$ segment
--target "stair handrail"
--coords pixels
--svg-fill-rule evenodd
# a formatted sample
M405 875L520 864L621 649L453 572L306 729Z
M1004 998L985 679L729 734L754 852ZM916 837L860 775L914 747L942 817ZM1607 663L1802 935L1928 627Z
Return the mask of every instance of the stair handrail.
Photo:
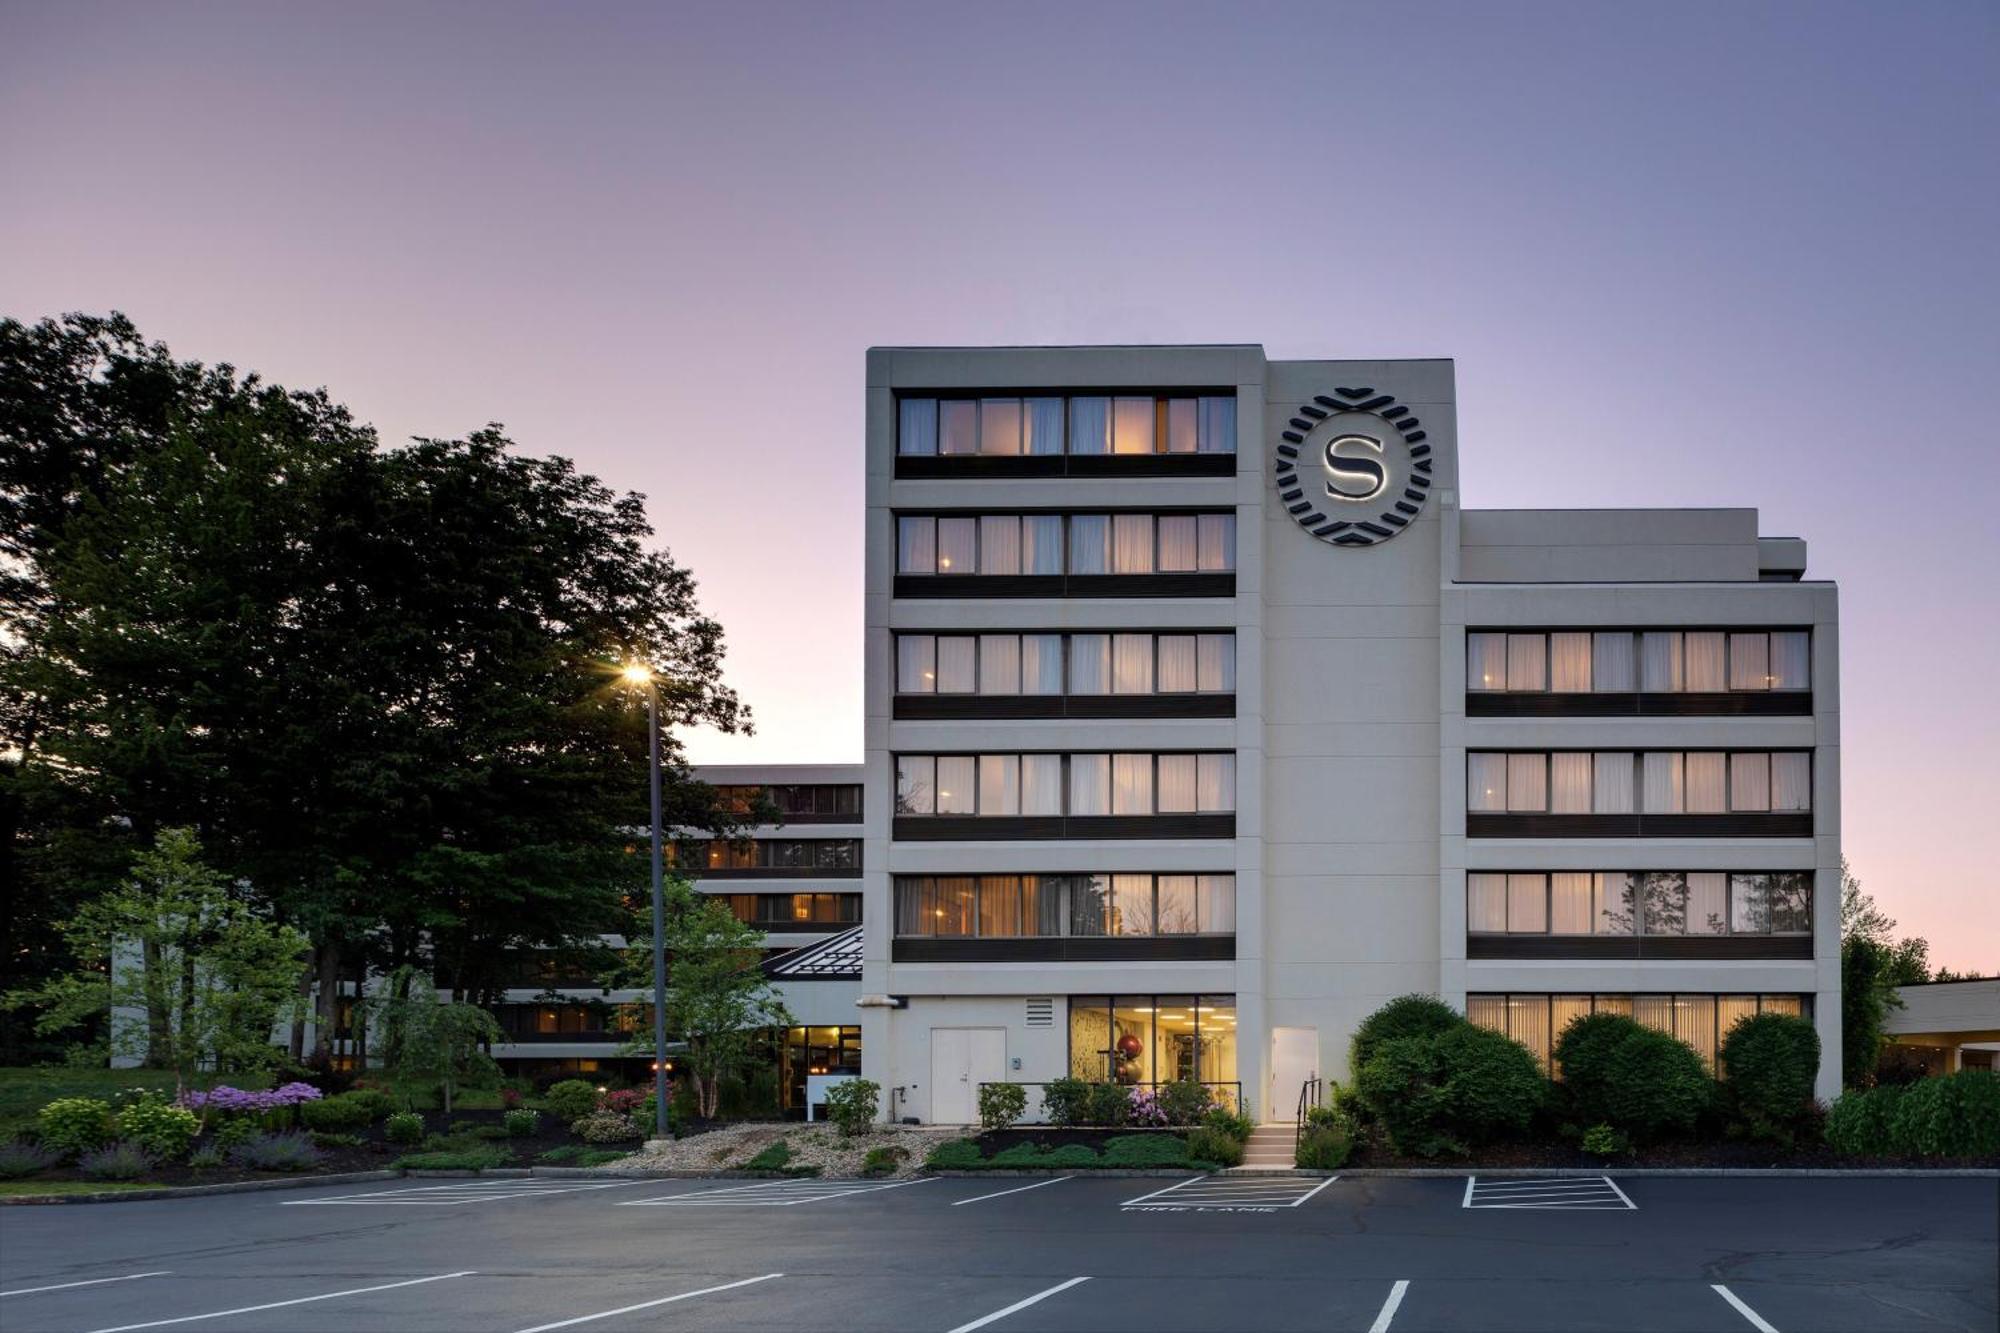
M1296 1110L1295 1129L1295 1153L1303 1138L1309 1109L1320 1105L1324 1094L1323 1081L1319 1076L1315 1075L1306 1079L1302 1084Z

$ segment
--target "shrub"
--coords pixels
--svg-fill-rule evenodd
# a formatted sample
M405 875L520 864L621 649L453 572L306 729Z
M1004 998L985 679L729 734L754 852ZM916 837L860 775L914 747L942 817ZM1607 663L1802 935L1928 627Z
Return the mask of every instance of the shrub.
M1796 1127L1810 1116L1814 1107L1813 1088L1820 1057L1820 1043L1812 1023L1802 1018L1774 1012L1746 1017L1735 1024L1726 1035L1721 1052L1725 1074L1724 1085L1732 1111L1752 1134L1789 1143Z
M854 1078L830 1085L826 1090L825 1101L828 1116L844 1136L855 1136L869 1132L875 1119L879 1102L879 1085L868 1079Z
M1085 1168L1096 1167L1104 1164L1096 1152L1082 1144L1070 1144L1052 1148L1034 1143L1020 1143L1012 1146L977 1164L982 1167L1001 1169L1060 1169L1072 1167Z
M617 1150L593 1149L582 1151L576 1160L577 1165L584 1167L595 1167L622 1160L630 1156L629 1152Z
M503 1086L499 1091L499 1098L502 1109L508 1111L514 1110L520 1106L522 1099L522 1092L520 1088L513 1086Z
M313 1169L322 1162L324 1155L307 1134L295 1131L257 1133L230 1151L230 1160L239 1167L255 1170L293 1172Z
M1174 1126L1192 1126L1200 1123L1213 1104L1212 1094L1206 1086L1192 1079L1183 1079L1164 1084L1156 1092L1156 1103L1163 1114L1166 1124Z
M1346 1163L1352 1151L1353 1139L1351 1133L1344 1127L1332 1125L1310 1126L1299 1139L1295 1152L1295 1164L1298 1168L1313 1170L1337 1170Z
M1629 1150L1629 1142L1624 1135L1607 1124L1596 1124L1584 1131L1580 1143L1581 1150L1587 1154L1600 1157L1616 1156Z
M862 1176L884 1176L893 1174L900 1164L908 1158L908 1151L901 1147L884 1145L867 1151L861 1171Z
M1180 1136L1167 1134L1140 1134L1111 1137L1104 1145L1101 1157L1102 1165L1121 1167L1176 1167L1186 1165L1189 1157L1187 1143Z
M982 1126L989 1130L999 1130L1007 1128L1019 1120L1026 1111L1026 1089L1022 1084L1010 1082L981 1083L978 1094L978 1109Z
M598 1111L578 1119L571 1126L572 1132L588 1143L598 1144L636 1141L642 1137L642 1133L629 1116L610 1111Z
M1244 1147L1235 1137L1224 1131L1203 1125L1191 1129L1186 1138L1186 1154L1191 1161L1212 1163L1225 1168L1239 1165L1243 1161Z
M502 1119L502 1124L507 1135L515 1137L532 1137L539 1129L540 1113L532 1109L517 1107L504 1111Z
M1115 1127L1127 1124L1132 1112L1132 1094L1130 1088L1112 1081L1088 1084L1083 1111L1085 1124Z
M38 1144L20 1140L0 1144L0 1179L19 1179L39 1173L58 1164L61 1159L59 1154Z
M155 1163L151 1155L138 1145L128 1141L119 1141L81 1153L77 1163L78 1171L87 1179L120 1181L137 1179L153 1169Z
M403 1155L392 1164L399 1168L417 1170L480 1170L510 1166L513 1162L513 1155L509 1150L485 1145L458 1149L425 1152Z
M595 1087L586 1081L578 1079L569 1079L557 1083L549 1088L543 1099L545 1109L553 1116L566 1123L573 1122L588 1115L598 1107L598 1094Z
M323 1149L355 1149L363 1147L367 1141L361 1135L353 1134L312 1131L310 1136L314 1144Z
M1892 1126L1896 1111L1907 1088L1899 1085L1883 1085L1873 1089L1848 1091L1839 1096L1829 1109L1825 1129L1825 1138L1829 1146L1840 1155L1861 1157L1893 1155Z
M1519 1042L1462 1021L1454 1029L1429 1035L1391 1038L1377 1043L1356 1084L1375 1120L1383 1125L1397 1151L1422 1156L1466 1153L1473 1144L1525 1129L1545 1098L1545 1084L1534 1058Z
M199 1130L199 1119L193 1112L160 1098L150 1097L130 1103L117 1117L117 1131L121 1139L134 1143L157 1160L175 1160L187 1154Z
M512 1131L504 1124L475 1124L461 1136L480 1140L493 1141L502 1140L513 1137Z
M227 1160L225 1153L221 1148L211 1144L197 1149L190 1154L187 1165L194 1170L209 1170L218 1169L225 1165Z
M1351 1130L1351 1122L1345 1112L1337 1106L1317 1106L1308 1108L1306 1122L1308 1128L1332 1128Z
M391 1142L402 1143L412 1143L420 1141L424 1135L424 1124L422 1116L416 1112L404 1111L391 1113L384 1122L384 1138Z
M1357 1028L1351 1042L1349 1068L1354 1076L1370 1060L1381 1043L1392 1039L1438 1035L1450 1030L1465 1020L1453 1009L1435 996L1424 994L1408 994L1389 1001L1366 1017Z
M73 1097L53 1100L43 1105L36 1115L41 1145L67 1158L101 1146L111 1139L114 1129L114 1119L109 1103L93 1098Z
M306 1129L329 1133L350 1133L366 1128L374 1119L372 1102L366 1099L356 1100L361 1094L347 1093L317 1101L302 1104L298 1111L300 1122Z
M1685 1043L1620 1015L1594 1014L1578 1018L1564 1029L1554 1052L1562 1068L1566 1093L1577 1119L1584 1124L1606 1124L1636 1138L1690 1130L1712 1101L1713 1085L1694 1050Z
M536 1160L544 1163L559 1164L578 1159L592 1151L579 1144L563 1144L540 1153Z
M1987 1070L1965 1070L1949 1075L1927 1078L1908 1087L1896 1104L1890 1124L1891 1140L1897 1152L1912 1156L1957 1158L2000 1156L2000 1075Z
M235 1147L261 1132L256 1118L244 1116L231 1116L223 1119L211 1126L208 1136L211 1146L224 1150Z
M1069 1127L1084 1123L1090 1086L1078 1078L1066 1077L1047 1082L1043 1090L1043 1104L1045 1113L1050 1123L1057 1126Z
M363 1106L367 1111L371 1123L385 1118L397 1109L394 1100L384 1092L370 1088L357 1088L341 1095L340 1099L351 1105Z
M944 1142L934 1147L927 1156L924 1165L929 1169L957 1170L977 1168L983 1164L983 1158L978 1144L972 1139L958 1139Z
M1256 1125L1250 1117L1230 1111L1227 1107L1217 1106L1208 1111L1201 1123L1209 1128L1218 1130L1229 1135L1240 1143L1247 1143Z
M754 1170L777 1171L787 1167L792 1157L791 1145L781 1139L769 1144L743 1164L745 1169Z

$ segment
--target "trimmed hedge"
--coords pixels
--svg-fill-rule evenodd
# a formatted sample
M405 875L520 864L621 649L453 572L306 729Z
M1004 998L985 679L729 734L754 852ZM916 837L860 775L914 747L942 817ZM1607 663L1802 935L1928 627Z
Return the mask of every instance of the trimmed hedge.
M375 1104L372 1099L352 1093L301 1103L298 1112L302 1125L309 1130L333 1133L351 1133L365 1128L375 1120Z
M1351 1042L1349 1067L1351 1076L1358 1076L1359 1071L1373 1056L1381 1043L1392 1039L1440 1035L1467 1021L1460 1014L1435 996L1426 994L1409 994L1390 1001L1373 1012L1357 1027Z
M1891 1124L1891 1140L1897 1152L1911 1156L1960 1158L2000 1156L2000 1075L1984 1070L1967 1070L1944 1076L1927 1078L1907 1087L1895 1107Z
M1186 1140L1186 1151L1189 1159L1225 1167L1233 1167L1241 1164L1245 1151L1243 1143L1224 1130L1207 1126L1198 1126L1190 1131Z
M1579 1018L1565 1028L1554 1050L1576 1121L1587 1125L1606 1124L1637 1139L1693 1130L1701 1114L1713 1104L1714 1086L1698 1054L1684 1042L1623 1016L1597 1013Z
M1371 1056L1359 1071L1356 1086L1371 1115L1384 1128L1397 1151L1418 1156L1464 1155L1476 1144L1525 1130L1546 1099L1546 1084L1536 1060L1525 1047L1500 1034L1459 1019L1453 1027L1440 1032L1392 1038L1376 1043Z
M1726 1034L1721 1051L1725 1088L1731 1109L1751 1134L1791 1142L1795 1128L1812 1116L1815 1106L1813 1087L1820 1057L1820 1043L1812 1023L1800 1017L1766 1012L1741 1019Z
M1157 1169L1187 1167L1191 1162L1189 1143L1177 1134L1156 1133L1115 1136L1106 1141L1101 1153L1082 1143L1051 1147L1030 1142L1015 1144L987 1158L977 1142L969 1139L950 1140L933 1148L923 1165L929 1170L1073 1169L1114 1168ZM1193 1132L1210 1134L1236 1145L1225 1132L1200 1128Z

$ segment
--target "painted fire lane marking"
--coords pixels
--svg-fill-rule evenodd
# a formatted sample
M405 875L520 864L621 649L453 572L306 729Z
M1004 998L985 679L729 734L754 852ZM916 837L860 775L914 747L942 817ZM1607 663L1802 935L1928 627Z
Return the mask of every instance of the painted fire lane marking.
M1468 1176L1462 1209L1532 1209L1578 1211L1595 1210L1636 1211L1636 1205L1608 1176L1535 1179L1485 1179Z
M1216 1211L1270 1213L1279 1209L1299 1207L1338 1178L1290 1178L1261 1180L1238 1177L1196 1177L1119 1204L1121 1211L1163 1212Z

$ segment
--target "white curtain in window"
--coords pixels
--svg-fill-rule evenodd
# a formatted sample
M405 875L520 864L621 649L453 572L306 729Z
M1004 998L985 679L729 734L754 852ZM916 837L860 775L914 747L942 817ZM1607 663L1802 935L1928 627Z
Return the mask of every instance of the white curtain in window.
M1507 1035L1530 1050L1545 1070L1550 1059L1550 1043L1549 1030L1550 1018L1549 999L1545 994L1513 995L1508 997L1508 1018Z
M1634 637L1629 631L1597 632L1592 637L1592 689L1601 692L1631 692L1636 690L1634 648Z
M1497 753L1472 753L1467 756L1468 787L1467 802L1469 812L1498 813L1506 811L1506 755Z
M1023 453L1033 455L1060 455L1064 448L1063 422L1064 416L1064 400L1059 397L1028 398L1025 403Z
M973 693L976 688L976 641L972 636L940 636L937 642L937 693L966 694Z
M1772 810L1787 812L1807 811L1811 809L1811 763L1809 753L1800 751L1778 752L1771 755Z
M1112 516L1112 557L1111 572L1118 574L1141 574L1154 572L1154 541L1153 516L1148 514L1117 514Z
M1054 816L1062 814L1062 757L1055 754L1029 754L1021 756L1021 814L1025 816Z
M1705 814L1727 812L1728 806L1726 754L1718 752L1690 752L1685 755L1685 809L1687 813Z
M1592 756L1591 752L1557 752L1551 756L1550 791L1550 810L1554 813L1590 813L1593 809L1593 779Z
M1148 874L1120 874L1111 876L1111 892L1109 933L1116 935L1150 935L1154 933L1153 901L1153 877Z
M896 809L898 814L930 814L935 812L935 760L928 756L906 756L898 756Z
M977 761L975 756L940 756L937 760L937 813L970 815L976 812Z
M1646 752L1643 757L1643 812L1650 814L1681 814L1685 808L1685 768L1682 754L1678 752Z
M977 572L976 551L978 520L971 518L939 518L937 524L938 573L947 574L972 574Z
M1725 652L1725 636L1720 632L1703 631L1685 633L1686 688L1688 692L1720 692L1726 689Z
M1118 398L1113 401L1113 435L1112 452L1118 454L1149 454L1155 452L1155 400L1150 397L1138 398Z
M980 693L991 695L1015 695L1021 693L1021 640L1019 635L980 635Z
M1506 635L1492 632L1472 632L1467 634L1467 690L1473 692L1501 691L1506 688Z
M1109 399L1101 397L1081 397L1069 399L1069 452L1073 454L1104 454L1109 452L1109 430L1110 410Z
M1558 935L1587 935L1593 933L1594 877L1591 873L1559 872L1550 875L1550 933Z
M1175 398L1167 400L1165 453L1192 453L1198 450L1198 401L1192 398Z
M1074 815L1105 815L1110 811L1110 756L1102 753L1073 755L1069 757L1069 814Z
M1111 780L1111 813L1115 815L1148 815L1154 813L1153 788L1153 772L1154 756L1148 753L1121 753L1112 755Z
M1599 814L1629 814L1633 812L1634 786L1634 769L1632 752L1607 752L1596 752L1594 759L1592 811Z
M1507 1033L1507 998L1503 995L1467 995L1467 1018L1476 1025L1503 1034Z
M1507 689L1511 691L1542 692L1547 689L1547 637L1541 634L1508 634L1507 639L1508 669Z
M1550 635L1551 680L1549 688L1554 693L1587 693L1593 689L1592 664L1592 634L1566 632Z
M1199 569L1204 572L1225 572L1234 570L1235 538L1236 519L1233 513L1200 515L1198 523L1199 543Z
M1236 449L1236 399L1232 396L1213 396L1200 398L1199 453L1233 453Z
M1074 515L1069 518L1069 573L1090 575L1103 574L1110 572L1111 529L1109 515Z
M1233 634L1207 634L1199 636L1197 688L1204 692L1234 693L1236 686L1235 657L1235 640Z
M1004 456L1019 455L1022 451L1022 404L1019 398L984 399L981 404L981 454Z
M928 635L899 635L897 641L898 673L897 692L908 694L936 692L935 638Z
M899 413L898 453L908 456L928 456L937 454L937 401L928 397L901 400Z
M1539 753L1514 753L1507 756L1507 810L1511 812L1542 812L1547 810L1547 756Z
M1233 813L1236 808L1236 758L1234 754L1205 754L1198 757L1198 781L1197 808L1204 813Z
M1019 756L1010 754L989 754L978 757L978 779L979 785L978 808L981 816L1014 816L1019 814Z
M1680 632L1647 632L1642 635L1642 677L1641 690L1647 692L1682 692L1685 688L1685 664L1682 637Z
M1774 688L1790 690L1810 688L1810 637L1805 631L1782 631L1771 634L1771 671Z
M903 517L898 521L898 572L908 574L932 574L936 572L936 526L933 517Z
M1759 996L1760 1013L1780 1013L1795 1017L1804 1017L1804 1007L1800 995L1767 995Z
M1029 515L1022 518L1022 541L1021 574L1047 576L1063 574L1063 518L1059 515Z
M1472 873L1467 875L1467 930L1473 933L1504 933L1507 927L1507 878L1505 874L1487 873Z
M1028 695L1060 695L1063 691L1063 669L1062 636L1058 634L1031 634L1021 636L1021 693Z
M1727 875L1719 872L1696 872L1686 875L1688 887L1686 933L1690 935L1712 935L1726 932L1728 919L1727 896Z
M1220 874L1199 876L1199 932L1206 934L1234 934L1236 927L1234 881L1233 875Z
M1163 572L1195 572L1198 567L1198 517L1193 515L1163 515L1158 518L1159 552L1159 569Z
M1542 875L1533 873L1515 873L1507 875L1508 885L1507 927L1509 933L1546 934L1547 924L1546 878Z
M1163 693L1193 693L1199 688L1196 636L1190 635L1175 635L1163 634L1158 637L1158 692Z
M945 400L940 403L940 451L947 455L969 455L978 452L978 404L972 400Z
M1758 691L1770 689L1772 685L1770 667L1770 635L1757 631L1756 633L1733 633L1729 635L1729 688L1734 691Z
M1021 534L1019 517L1012 515L990 515L980 518L980 557L979 572L990 575L1018 575L1021 571Z
M1763 752L1738 752L1730 755L1730 810L1748 812L1769 811L1771 803L1770 755Z
M1716 1020L1715 996L1710 995L1675 995L1673 999L1673 1034L1694 1048L1710 1071L1714 1069L1716 1054L1715 1024Z
M1111 636L1097 633L1082 633L1070 636L1069 693L1073 695L1098 695L1111 693Z
M1142 634L1119 634L1112 636L1112 692L1122 694L1149 694L1153 692L1153 635Z
M1634 933L1639 924L1637 897L1631 875L1622 872L1596 873L1591 876L1593 901L1592 933L1604 935L1629 935Z
M1665 995L1636 995L1631 998L1631 1018L1643 1025L1670 1034L1674 1033L1673 997ZM1598 1010L1603 1011L1601 999Z
M1158 762L1158 808L1160 813L1194 813L1198 807L1198 757L1191 754L1160 755Z
M1191 874L1181 875L1162 874L1156 879L1156 931L1162 935L1190 935L1196 933L1198 924L1197 898L1197 877Z

